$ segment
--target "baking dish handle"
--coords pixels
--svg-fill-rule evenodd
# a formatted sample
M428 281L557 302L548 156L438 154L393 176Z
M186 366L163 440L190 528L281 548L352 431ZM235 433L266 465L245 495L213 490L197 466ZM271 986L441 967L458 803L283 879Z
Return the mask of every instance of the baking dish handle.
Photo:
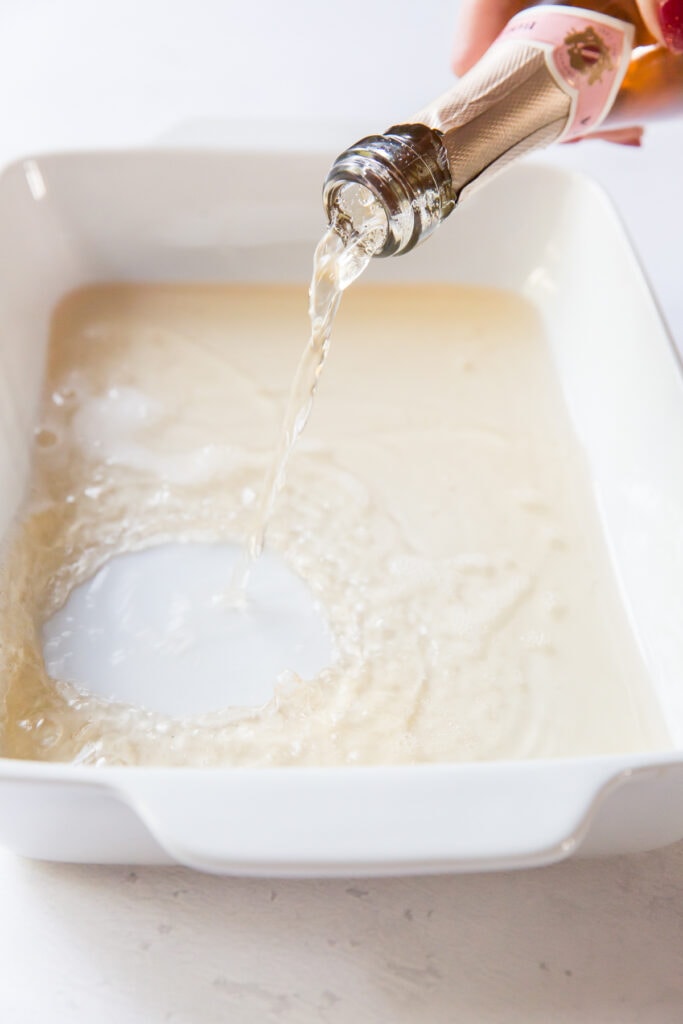
M181 864L216 873L280 876L343 876L504 869L551 863L569 856L580 844L595 811L608 796L636 777L651 772L636 763L594 760L387 768L220 770L151 770L137 772L122 794L166 852ZM683 771L679 762L678 804L668 816L669 841L683 837Z

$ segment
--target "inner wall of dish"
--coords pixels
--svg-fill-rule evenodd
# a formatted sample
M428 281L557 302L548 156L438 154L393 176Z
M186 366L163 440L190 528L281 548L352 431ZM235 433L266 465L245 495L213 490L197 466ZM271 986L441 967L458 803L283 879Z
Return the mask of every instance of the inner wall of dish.
M672 355L663 343L658 320L610 213L588 186L549 174L540 206L530 223L522 202L510 203L510 195L525 197L531 184L522 173L489 188L486 203L476 198L449 228L410 258L372 267L374 279L454 280L514 288L529 294L543 314L576 432L585 447L617 575L670 734L681 742L683 711L677 707L674 684L681 654L672 622L681 604L680 582L665 555L675 508L680 508L682 452L671 454L669 466L660 442L678 422L680 387ZM29 447L39 397L49 312L63 293L96 280L306 280L320 218L310 200L320 179L318 162L283 161L278 196L271 195L268 213L261 208L265 185L249 159L192 156L170 165L166 157L146 155L135 158L54 158L37 165L13 168L3 179L0 209L1 242L12 250L11 274L0 283L6 325L0 359L10 395L2 422L3 529L15 512L25 486ZM643 334L654 338L649 361L651 390L659 396L654 417L644 403L640 359L645 349ZM234 218L236 193L258 211L255 245L247 215ZM588 228L593 234L594 260L581 259ZM481 238L504 240L484 256ZM151 188L164 167L163 189ZM202 179L206 186L199 198L195 181ZM521 234L526 217L533 230ZM683 439L683 422L673 436ZM647 577L647 598L640 596Z

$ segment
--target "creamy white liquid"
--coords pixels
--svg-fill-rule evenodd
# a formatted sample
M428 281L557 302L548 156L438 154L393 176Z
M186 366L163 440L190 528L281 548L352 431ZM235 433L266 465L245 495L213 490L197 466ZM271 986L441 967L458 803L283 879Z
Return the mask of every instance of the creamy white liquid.
M301 289L291 287L109 287L78 292L63 303L55 319L45 400L37 438L33 488L20 531L4 562L0 679L7 688L2 752L7 756L100 763L219 764L223 765L396 763L604 753L667 745L647 695L642 666L617 597L579 450L570 430L539 323L527 303L504 293L443 287L358 288L347 295L335 329L335 344L311 420L290 462L287 485L274 510L268 536L269 550L299 576L323 610L333 639L336 660L305 682L283 666L274 697L262 707L216 711L180 720L87 694L48 678L41 656L41 629L77 585L90 579L114 555L170 541L239 542L249 526L307 324Z

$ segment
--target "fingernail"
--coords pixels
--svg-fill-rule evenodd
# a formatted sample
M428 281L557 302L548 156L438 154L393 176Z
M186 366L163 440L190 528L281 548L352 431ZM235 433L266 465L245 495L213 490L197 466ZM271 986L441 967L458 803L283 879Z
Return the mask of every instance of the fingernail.
M664 0L659 7L659 18L665 43L669 49L676 53L683 53L683 0Z

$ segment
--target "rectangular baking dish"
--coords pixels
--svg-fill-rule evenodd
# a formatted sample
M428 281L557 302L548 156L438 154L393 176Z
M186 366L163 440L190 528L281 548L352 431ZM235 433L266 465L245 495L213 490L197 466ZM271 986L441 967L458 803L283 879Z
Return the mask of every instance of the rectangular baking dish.
M602 192L582 177L537 165L510 170L469 201L424 247L403 258L374 262L369 275L376 281L449 281L514 289L531 299L543 317L576 434L584 447L611 557L635 636L646 661L652 693L672 740L669 749L656 753L540 761L379 768L219 770L81 767L0 759L0 842L21 855L63 861L149 863L176 862L219 873L290 876L384 874L500 869L549 863L574 854L618 853L658 847L683 838L683 385L677 356L619 221ZM0 537L7 531L24 493L51 311L65 291L96 281L295 281L306 287L314 245L324 225L319 196L329 159L307 154L144 150L138 152L52 155L16 162L0 178Z

